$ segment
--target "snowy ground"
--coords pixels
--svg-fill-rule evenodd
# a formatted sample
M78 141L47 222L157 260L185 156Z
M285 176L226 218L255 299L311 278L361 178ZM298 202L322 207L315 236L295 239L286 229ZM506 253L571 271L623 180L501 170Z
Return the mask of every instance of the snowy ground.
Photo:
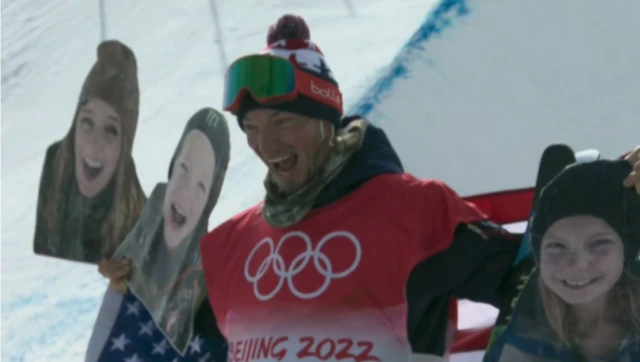
M552 143L566 143L576 150L597 148L605 158L615 158L632 149L640 141L640 105L638 101L640 52L635 44L640 30L637 15L640 11L640 2L636 0L608 2L596 0L444 0L428 22L419 28L395 60L365 96L358 100L353 109L384 128L400 156L406 169L418 176L444 180L462 195L467 195L532 186L539 158L545 147Z
M311 27L312 39L321 46L351 108L361 111L387 130L407 168L418 175L444 179L464 194L531 185L541 146L561 140L578 149L599 148L606 157L615 157L638 143L640 126L637 122L640 53L634 47L640 1L622 0L614 4L595 0L527 0L443 1L449 4L467 4L461 13L452 12L416 32L435 0L187 0L106 0L104 28L107 36L129 44L137 54L141 91L141 112L134 148L138 175L146 192L165 177L168 163L187 118L202 106L220 107L222 75L228 60L264 48L267 26L286 11L303 15ZM81 361L106 283L93 266L33 256L32 243L37 189L46 146L61 138L68 129L82 82L95 58L95 47L101 39L100 1L68 0L2 1L2 197L1 201L2 361L27 362ZM232 158L221 198L210 220L211 227L258 200L263 192L261 180L265 170L244 143L244 139L231 116ZM490 324L495 319L495 308L463 302L460 318L461 328ZM455 356L454 362L480 361L479 353ZM402 50L393 67L385 68L411 35L413 41ZM404 110L402 119L395 116L398 110Z
M2 287L2 360L31 362L80 361L83 357L91 328L106 284L93 266L33 256L32 243L37 189L46 146L63 137L69 126L81 84L95 58L95 47L101 39L99 8L96 1L73 0L23 1L2 1L2 254L1 265ZM249 52L255 52L265 47L266 27L286 11L303 15L311 27L312 37L322 48L349 102L367 86L382 66L390 62L405 41L423 20L432 1L403 0L401 5L395 0L314 1L308 0L219 0L215 2L220 32L216 30L211 4L208 0L173 1L163 0L110 0L106 2L106 36L123 41L132 47L137 55L141 88L141 111L134 151L139 177L146 192L165 177L170 155L189 116L202 106L220 107L223 62ZM265 170L248 150L234 120L230 117L232 144L231 165L221 199L211 218L211 226L258 200L263 191L260 181Z

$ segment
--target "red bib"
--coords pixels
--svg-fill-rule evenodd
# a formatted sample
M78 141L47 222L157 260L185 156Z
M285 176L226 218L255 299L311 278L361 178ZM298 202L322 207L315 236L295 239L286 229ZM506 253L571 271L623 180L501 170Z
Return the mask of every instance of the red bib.
M406 333L407 306L404 293L409 274L416 264L449 246L457 225L486 218L475 207L461 200L451 189L438 181L420 181L408 174L385 174L374 178L346 197L323 208L313 210L298 224L285 228L273 228L263 220L260 204L232 218L205 236L200 243L209 296L219 326L229 343L229 361L408 361L411 351Z

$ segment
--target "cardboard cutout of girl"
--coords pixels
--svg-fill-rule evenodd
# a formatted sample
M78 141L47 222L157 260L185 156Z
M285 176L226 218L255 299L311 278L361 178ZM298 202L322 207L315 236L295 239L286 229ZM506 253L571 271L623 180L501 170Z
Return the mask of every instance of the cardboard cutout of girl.
M54 143L47 149L40 182L34 241L34 253L71 260L94 263L105 257L110 257L134 225L146 201L146 197L140 185L131 153L138 119L139 99L136 58L131 49L119 41L104 41L97 48L97 58L83 84L70 129L62 140Z
M142 213L141 217L114 256L131 259L132 269L128 284L131 291L149 311L158 327L177 350L183 352L191 337L193 326L193 316L206 294L198 241L207 231L209 217L218 199L224 180L229 160L230 144L228 127L225 118L212 108L204 108L191 117L186 126L170 164L168 182L156 185Z
M544 189L532 222L532 246L538 267L521 293L510 324L486 357L484 361L520 361L524 362L551 361L581 361L589 362L612 361L623 362L640 361L640 197L634 190L624 188L623 181L629 174L632 166L626 161L595 161L568 167Z

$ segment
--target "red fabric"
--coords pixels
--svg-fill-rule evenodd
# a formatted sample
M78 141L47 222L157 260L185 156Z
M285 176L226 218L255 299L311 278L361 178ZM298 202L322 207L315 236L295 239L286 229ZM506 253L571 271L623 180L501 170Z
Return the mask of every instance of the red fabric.
M451 350L451 353L467 352L472 351L484 350L487 348L493 328L492 326L482 328L461 330L457 332L456 338Z
M527 188L503 191L484 194L466 197L464 199L474 204L493 221L500 224L504 224L524 221L528 220L531 211L535 189L532 187ZM630 155L632 151L630 151L620 157L621 160Z
M449 305L449 322L447 332L447 344L445 350L445 357L450 357L451 353L455 353L453 350L454 343L458 337L458 331L457 327L458 323L458 302L455 298L451 298Z
M229 341L230 361L265 358L283 361L318 361L331 358L319 354L330 353L335 358L392 361L408 360L410 349L406 333L407 306L404 291L410 272L416 264L449 246L457 224L486 219L475 207L459 198L450 188L440 182L418 180L407 174L384 174L376 177L343 199L326 207L315 210L293 227L274 228L265 223L258 205L234 217L205 236L201 242L203 266L211 303L221 330Z
M465 200L473 203L493 221L499 224L505 224L524 221L528 220L532 206L535 188L527 188L525 189L519 189L466 197Z

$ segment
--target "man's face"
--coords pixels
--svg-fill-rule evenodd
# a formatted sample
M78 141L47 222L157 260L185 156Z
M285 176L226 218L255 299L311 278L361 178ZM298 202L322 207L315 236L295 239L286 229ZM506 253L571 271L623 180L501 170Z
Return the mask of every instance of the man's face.
M307 182L315 171L319 169L326 160L330 150L329 141L332 135L330 123L291 113L264 109L257 109L247 113L243 120L243 124L248 144L266 165L272 177L282 192L287 193L295 192Z

